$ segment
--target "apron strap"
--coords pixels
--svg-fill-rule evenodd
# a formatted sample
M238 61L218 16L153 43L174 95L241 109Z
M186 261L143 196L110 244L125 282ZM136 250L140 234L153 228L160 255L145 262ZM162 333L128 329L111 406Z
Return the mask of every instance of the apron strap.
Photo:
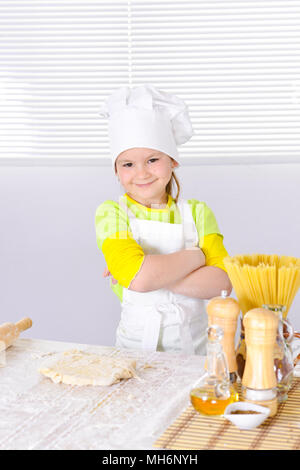
M160 332L161 324L161 314L157 309L153 308L153 310L149 311L149 315L146 316L146 320L144 326L142 341L142 349L145 350L156 351L157 349L158 341Z
M187 314L178 303L173 304L173 305L177 311L177 312L179 319L181 344L182 346L182 351L188 355L195 354L195 351L193 343L193 339L191 334L191 330L190 326L188 322L188 316Z
M130 208L126 203L124 198L126 197L124 196L123 196L119 198L119 204L125 212L128 217L130 220L134 220L136 217L132 210Z
M179 332L181 343L182 352L189 355L195 354L195 352L190 326L188 322L188 316L181 306L175 301L165 304L167 303L156 303L153 307L147 318L144 328L142 342L142 348L147 350L156 351L160 332L162 316L165 313L170 313L170 309L172 309L177 317L179 328Z
M186 200L179 200L177 203L181 216L182 223L183 227L183 231L185 243L185 248L196 247L194 246L199 246L199 238L198 233L193 216L191 210L190 206Z

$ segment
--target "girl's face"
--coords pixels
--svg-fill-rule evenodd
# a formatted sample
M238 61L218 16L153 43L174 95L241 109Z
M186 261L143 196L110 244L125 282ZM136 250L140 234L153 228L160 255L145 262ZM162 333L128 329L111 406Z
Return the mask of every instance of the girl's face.
M126 192L131 198L144 205L150 208L152 204L166 204L167 200L166 187L171 178L173 169L179 164L167 155L160 151L147 148L132 148L121 153L116 160L116 172L122 185Z

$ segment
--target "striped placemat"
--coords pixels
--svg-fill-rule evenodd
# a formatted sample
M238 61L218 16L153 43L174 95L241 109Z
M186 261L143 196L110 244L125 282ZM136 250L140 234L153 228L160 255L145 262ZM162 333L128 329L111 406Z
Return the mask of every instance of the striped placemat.
M153 445L161 449L198 450L294 450L300 449L300 378L294 378L292 386L287 401L279 405L277 414L273 418L269 418L257 428L250 430L241 430L221 416L210 417L199 414L191 405L171 424Z

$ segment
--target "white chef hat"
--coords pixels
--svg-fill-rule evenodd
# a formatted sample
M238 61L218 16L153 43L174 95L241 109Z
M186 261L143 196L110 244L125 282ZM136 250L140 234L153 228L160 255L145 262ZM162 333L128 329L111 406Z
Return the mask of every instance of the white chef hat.
M100 116L108 119L108 129L109 139L113 168L116 160L119 154L124 151L131 148L139 147L155 149L167 154L180 164L177 147L188 141L193 136L193 131L188 112L187 106L184 101L175 95L160 90L149 84L145 84L132 88L125 86L121 87L112 93L105 101L100 111Z

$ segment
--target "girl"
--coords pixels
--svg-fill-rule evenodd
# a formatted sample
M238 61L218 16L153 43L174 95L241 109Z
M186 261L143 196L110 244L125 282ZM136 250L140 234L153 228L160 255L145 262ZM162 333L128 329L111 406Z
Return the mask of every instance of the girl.
M114 171L126 193L118 201L106 201L97 208L95 220L98 248L103 252L107 265L103 275L111 277L111 287L121 301L121 318L117 331L116 347L166 351L181 351L188 354L205 354L207 318L205 307L205 300L220 294L223 289L231 293L231 285L223 264L223 259L227 254L219 228L212 212L205 203L194 199L184 201L179 198L180 186L174 171L179 165L177 146L189 140L193 133L186 105L181 99L147 84L131 89L124 86L108 98L100 114L109 118L109 136ZM172 196L173 182L177 187L177 194Z

